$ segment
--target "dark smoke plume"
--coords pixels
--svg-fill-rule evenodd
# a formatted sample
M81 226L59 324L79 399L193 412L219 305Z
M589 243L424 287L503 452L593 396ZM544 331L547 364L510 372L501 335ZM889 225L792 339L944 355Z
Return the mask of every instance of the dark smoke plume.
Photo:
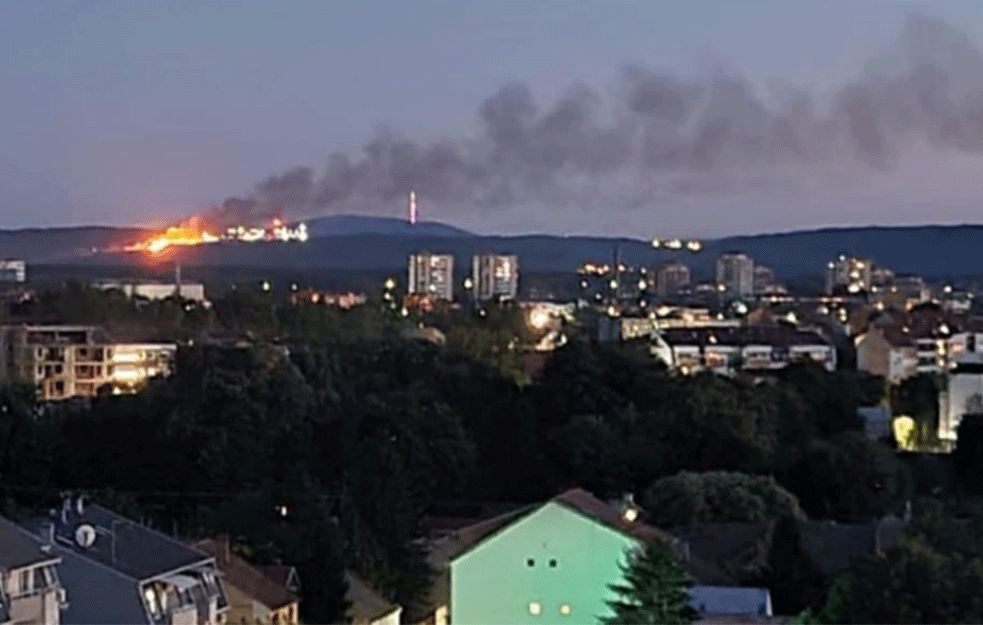
M358 155L332 154L320 174L308 167L298 167L260 182L249 198L231 198L213 211L213 218L239 222L281 211L290 217L340 211L355 204L363 210L388 205L413 189L428 202L456 204L484 209L537 200L557 207L586 201L605 202L604 208L644 206L671 196L782 188L812 176L822 186L826 169L846 170L855 178L891 171L895 162L911 145L983 155L983 57L968 38L936 19L913 14L893 47L870 62L864 75L837 91L822 113L809 94L788 85L774 84L769 101L739 77L719 73L704 80L691 80L632 65L623 68L620 88L606 109L601 94L584 85L574 85L554 104L543 107L524 83L506 84L477 107L478 137L419 145L390 130L377 133Z

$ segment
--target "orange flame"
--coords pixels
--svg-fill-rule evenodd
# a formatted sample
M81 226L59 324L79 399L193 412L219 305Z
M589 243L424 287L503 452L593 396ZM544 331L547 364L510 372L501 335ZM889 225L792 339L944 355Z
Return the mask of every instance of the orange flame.
M145 252L156 255L160 254L169 248L177 246L193 246L225 240L236 240L244 242L267 241L306 241L308 237L306 225L301 223L294 229L286 227L279 216L275 217L270 228L245 227L241 226L230 228L222 235L217 235L209 231L201 217L195 216L180 225L169 227L163 232L154 235L144 240L125 247L125 251Z
M156 234L145 240L126 247L126 251L144 251L154 254L159 254L173 246L191 246L218 241L219 237L209 233L200 217L193 217L178 226L169 227L162 233Z

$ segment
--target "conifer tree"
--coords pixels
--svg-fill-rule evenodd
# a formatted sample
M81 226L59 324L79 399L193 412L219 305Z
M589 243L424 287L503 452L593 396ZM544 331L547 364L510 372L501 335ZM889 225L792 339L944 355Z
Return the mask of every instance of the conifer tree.
M629 564L623 567L624 582L611 585L610 589L619 595L617 599L607 603L615 615L601 619L605 625L687 625L696 619L698 613L691 607L688 591L693 582L683 569L674 553L666 545L653 541L640 551L633 551L629 557Z

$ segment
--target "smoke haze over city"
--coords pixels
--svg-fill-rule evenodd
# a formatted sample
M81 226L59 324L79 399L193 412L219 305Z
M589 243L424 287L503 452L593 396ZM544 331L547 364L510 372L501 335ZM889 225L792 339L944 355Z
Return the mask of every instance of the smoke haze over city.
M767 75L733 61L722 43L703 58L697 71L666 70L645 58L630 62L608 58L616 78L605 81L579 71L569 81L553 76L544 81L519 73L477 100L433 101L435 116L453 108L473 112L473 125L431 124L429 139L401 119L378 116L365 141L316 132L298 141L306 122L300 115L281 143L259 147L239 129L233 138L248 155L198 160L191 175L179 155L222 140L194 135L171 121L172 133L148 143L161 146L154 173L145 165L120 168L117 192L103 175L93 198L80 200L73 189L63 189L60 223L144 223L174 219L210 209L211 219L235 224L277 211L296 218L339 213L401 215L410 188L419 194L422 219L448 221L477 231L623 234L646 237L657 234L708 235L838 225L978 221L983 187L983 58L972 32L980 32L980 19L964 33L945 20L917 12L883 11L895 34L869 42L852 75L832 76L820 90L809 87L813 77ZM85 166L71 167L65 176L28 170L44 155L40 152L31 158L11 158L0 193L0 203L27 208L34 188L54 179L68 186ZM419 75L405 84L419 86L407 99L418 101L436 79L420 66ZM2 226L31 224L31 211L6 209ZM107 153L115 163L126 153L125 145L104 141L91 157ZM275 129L292 126L290 116L271 110L268 114ZM792 55L832 55L832 48L807 50L808 38ZM58 205L56 192L34 189L47 205ZM219 196L219 182L239 185L226 200ZM227 147L202 149L198 155L234 153ZM148 186L144 199L132 189L142 181ZM752 2L759 12L768 10L769 2ZM276 155L273 160L256 156L265 149ZM192 95L179 98L193 112ZM194 63L188 53L172 63ZM135 135L155 134L152 128L141 128ZM182 108L176 104L170 114L179 119ZM343 114L331 122L344 129ZM235 126L216 119L215 128ZM379 114L399 107L391 101ZM468 78L443 76L448 83ZM376 64L388 63L381 50ZM307 98L309 85L295 95ZM899 10L918 6L894 3Z

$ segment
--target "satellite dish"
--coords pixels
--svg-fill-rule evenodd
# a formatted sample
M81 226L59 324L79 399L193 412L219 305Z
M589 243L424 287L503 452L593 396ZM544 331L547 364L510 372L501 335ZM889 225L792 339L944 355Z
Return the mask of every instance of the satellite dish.
M75 542L81 547L86 548L90 547L94 544L96 537L96 530L91 524L83 524L78 526L75 532Z

